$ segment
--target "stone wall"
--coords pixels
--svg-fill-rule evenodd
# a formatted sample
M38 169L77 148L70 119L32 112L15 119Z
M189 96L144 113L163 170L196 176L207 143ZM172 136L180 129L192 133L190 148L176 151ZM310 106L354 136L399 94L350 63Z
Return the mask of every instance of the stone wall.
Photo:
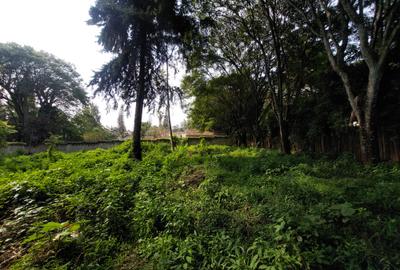
M124 141L105 141L103 142L94 142L96 143L82 142L72 143L58 144L56 148L60 151L68 153L71 152L90 150L93 150L98 148L103 149L108 149L118 145ZM45 145L29 146L19 143L10 143L8 146L0 150L4 154L22 153L27 154L32 154L46 151L48 147ZM219 136L215 137L206 137L186 138L184 142L189 145L193 145L198 144L203 140L208 144L225 145L231 145L231 141L230 138L223 136ZM152 140L143 140L143 142L160 143L169 143L169 139L156 139Z
M58 144L56 147L59 151L66 152L66 153L78 151L89 150L98 149L96 148L107 149L113 147L122 143L124 141L109 141L105 142L101 142L91 143L86 142L72 143ZM19 153L32 154L47 151L48 147L47 145L28 146L19 143L15 144L11 143L6 147L0 150L3 153L8 154L12 154L17 152Z

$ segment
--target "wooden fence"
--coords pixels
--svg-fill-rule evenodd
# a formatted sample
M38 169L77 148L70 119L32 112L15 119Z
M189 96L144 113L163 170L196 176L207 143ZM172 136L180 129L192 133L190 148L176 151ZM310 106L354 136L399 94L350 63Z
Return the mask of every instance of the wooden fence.
M332 155L336 156L346 152L351 153L359 160L361 160L361 151L359 135L357 130L352 130L340 135L321 136L305 146L300 143L294 143L295 148L312 153ZM386 132L379 132L378 135L380 158L383 161L400 162L400 137L391 135Z

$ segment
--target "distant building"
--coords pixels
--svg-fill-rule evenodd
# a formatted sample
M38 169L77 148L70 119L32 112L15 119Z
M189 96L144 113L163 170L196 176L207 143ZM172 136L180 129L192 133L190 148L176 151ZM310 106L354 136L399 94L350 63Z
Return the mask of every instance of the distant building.
M175 136L185 138L189 138L206 137L215 137L226 136L226 135L222 133L218 133L213 131L201 131L193 129L187 129L187 130L180 132L178 132L174 133Z
M205 138L226 137L226 135L222 133L218 132L206 131L201 131L193 129L188 129L183 131L179 130L173 131L173 135L179 138L198 138L200 137ZM147 139L156 139L169 138L169 132L167 129L153 128L153 130L152 130L146 134L144 138Z

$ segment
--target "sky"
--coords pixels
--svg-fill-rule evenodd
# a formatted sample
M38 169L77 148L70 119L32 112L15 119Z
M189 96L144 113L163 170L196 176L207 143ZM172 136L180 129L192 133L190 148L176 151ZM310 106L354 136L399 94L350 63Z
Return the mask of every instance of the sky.
M97 37L100 31L99 27L89 25L85 22L89 19L89 10L96 0L0 0L0 42L15 42L21 45L28 45L37 50L42 50L50 53L74 65L76 69L81 75L88 93L91 98L93 95L93 89L88 88L87 85L91 78L94 71L99 70L102 65L106 63L111 59L112 55L103 52L101 47L97 42ZM106 102L100 97L96 97L93 101L99 108L101 115L101 120L102 124L108 127L117 126L118 111L111 110ZM179 105L175 105L172 109L171 115L172 121L172 125L178 125L187 117ZM125 118L125 126L132 131L133 127L134 106L131 109L130 116ZM146 109L142 121L150 121L154 124L158 124L158 117L150 115ZM179 72L171 80L171 84L175 86L179 86L183 72Z

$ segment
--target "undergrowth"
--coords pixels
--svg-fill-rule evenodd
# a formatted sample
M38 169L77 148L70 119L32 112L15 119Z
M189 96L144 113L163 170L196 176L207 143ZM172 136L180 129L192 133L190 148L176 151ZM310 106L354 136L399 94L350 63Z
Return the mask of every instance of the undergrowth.
M145 144L143 162L134 162L129 157L129 142L109 150L99 150L66 154L55 152L50 160L46 153L29 156L11 156L3 158L0 163L0 268L21 269L400 269L400 167L384 165L368 167L360 165L347 156L334 160L314 160L306 156L285 156L273 151L222 146L180 146L172 154L168 145Z

